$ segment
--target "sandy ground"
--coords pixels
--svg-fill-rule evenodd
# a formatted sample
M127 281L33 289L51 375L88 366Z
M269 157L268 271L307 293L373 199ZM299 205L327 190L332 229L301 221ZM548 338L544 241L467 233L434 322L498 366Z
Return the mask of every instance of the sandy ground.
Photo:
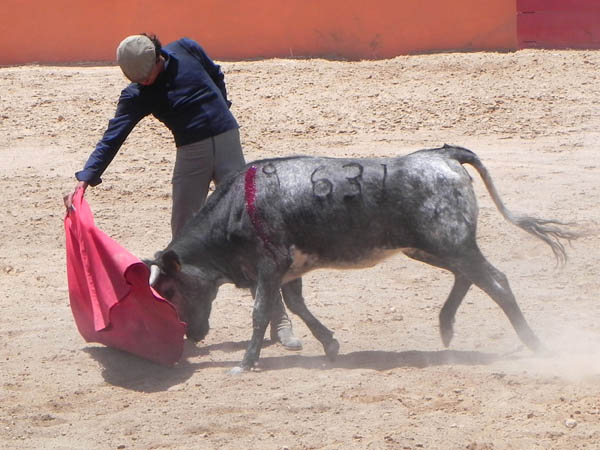
M0 251L0 447L10 449L349 449L600 449L600 318L598 262L600 239L597 233L571 244L568 265L558 269L549 247L501 219L476 174L473 181L480 200L479 241L485 255L507 275L527 319L553 353L540 358L522 347L507 319L489 298L473 287L458 313L453 344L445 350L438 335L437 314L453 283L450 274L399 256L371 269L356 271L317 271L304 278L308 307L334 331L341 344L340 357L332 364L324 358L321 347L297 318L294 323L305 349L293 354L274 344L263 348L260 371L233 377L226 372L241 360L251 329L251 297L245 292L226 285L215 302L210 335L197 346L187 342L182 360L173 368L162 367L100 345L85 343L77 331L70 310L66 280L62 196L74 187L73 173L81 168L113 113L124 78L114 66L0 67L0 186L1 192ZM282 155L389 156L449 143L475 149L489 169L505 202L514 211L577 222L595 231L600 224L600 160L597 146L600 136L600 52L522 51L508 54L486 53L409 56L383 61L276 60L223 63L248 160ZM174 155L172 138L160 123L148 117L136 129L104 176L104 183L86 194L99 227L141 258L149 256L169 243L170 179Z

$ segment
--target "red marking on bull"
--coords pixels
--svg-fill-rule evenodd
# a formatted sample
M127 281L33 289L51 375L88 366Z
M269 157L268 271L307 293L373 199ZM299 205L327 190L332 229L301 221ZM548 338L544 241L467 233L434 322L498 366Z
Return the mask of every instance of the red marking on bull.
M247 213L258 235L265 245L265 248L274 255L272 249L269 248L271 243L268 237L264 231L263 224L257 214L256 207L256 196L257 192L256 185L256 178L257 166L251 166L247 171L245 175L245 202Z

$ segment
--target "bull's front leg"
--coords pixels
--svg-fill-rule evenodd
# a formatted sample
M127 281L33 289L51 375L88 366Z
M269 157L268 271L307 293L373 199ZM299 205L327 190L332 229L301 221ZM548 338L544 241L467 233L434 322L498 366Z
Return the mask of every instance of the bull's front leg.
M234 367L229 373L236 374L250 370L255 366L258 361L262 347L266 330L270 320L271 312L275 303L279 298L280 282L278 278L274 277L266 277L266 279L259 279L257 285L252 317L253 327L252 336L240 366Z

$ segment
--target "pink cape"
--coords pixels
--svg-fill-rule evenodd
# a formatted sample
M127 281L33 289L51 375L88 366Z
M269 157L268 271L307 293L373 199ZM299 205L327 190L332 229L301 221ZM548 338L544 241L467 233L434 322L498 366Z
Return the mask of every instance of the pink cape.
M180 321L173 306L148 285L149 271L146 265L95 226L91 209L83 197L83 189L78 189L73 199L74 210L69 211L65 220L68 283L71 309L79 332L87 342L98 342L165 365L172 365L180 359L183 349L183 339L186 324Z

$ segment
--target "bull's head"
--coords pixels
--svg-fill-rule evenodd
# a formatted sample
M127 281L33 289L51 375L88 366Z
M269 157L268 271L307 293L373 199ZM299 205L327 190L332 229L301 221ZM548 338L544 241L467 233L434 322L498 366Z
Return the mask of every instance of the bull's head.
M157 292L173 304L181 320L187 323L186 334L189 340L198 341L203 340L209 330L209 319L212 305L217 293L217 283L212 280L207 279L197 267L189 264L182 264L178 256L172 249L163 253L159 253L154 261L145 261L151 270L150 284L155 288Z

